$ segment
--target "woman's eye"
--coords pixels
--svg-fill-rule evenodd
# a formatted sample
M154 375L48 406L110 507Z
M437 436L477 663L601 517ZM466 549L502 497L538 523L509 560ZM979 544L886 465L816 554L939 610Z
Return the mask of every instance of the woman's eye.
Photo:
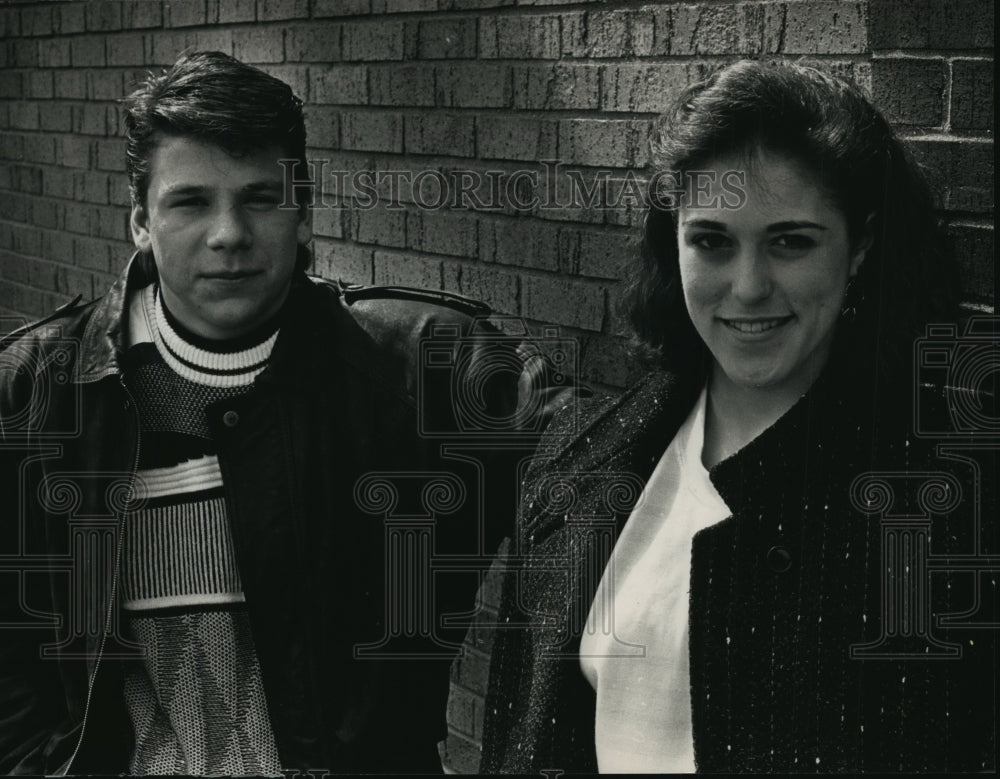
M785 250L796 251L804 251L815 247L816 243L813 239L805 235L797 234L780 235L773 241L773 245Z
M727 248L731 245L731 240L723 234L719 233L704 233L692 235L689 241L691 245L703 250L712 251Z

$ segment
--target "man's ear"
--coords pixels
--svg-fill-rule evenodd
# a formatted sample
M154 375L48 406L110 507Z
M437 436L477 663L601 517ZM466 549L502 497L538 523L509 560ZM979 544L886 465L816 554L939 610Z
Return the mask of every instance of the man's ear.
M297 242L304 246L308 244L312 238L312 209L305 205L299 207L299 220L297 228Z
M872 246L874 239L874 224L875 213L871 212L868 216L862 230L862 234L858 243L854 248L851 258L849 277L853 278L857 273L863 263L867 252Z
M145 208L137 203L133 203L130 218L130 227L133 241L138 250L145 253L152 253L151 237L148 226L148 214Z

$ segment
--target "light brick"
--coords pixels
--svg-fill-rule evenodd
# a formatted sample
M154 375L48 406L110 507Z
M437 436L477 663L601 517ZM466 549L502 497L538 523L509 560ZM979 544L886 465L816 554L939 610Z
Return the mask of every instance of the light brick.
M347 61L369 60L386 61L403 59L404 24L400 22L373 21L371 22L354 22L344 23L342 34L342 58Z
M654 17L647 8L636 11L589 11L584 14L565 14L562 18L562 54L574 57L607 58L621 58L649 56L653 54L654 38Z
M125 35L120 35L109 38L107 42L106 53L108 65L117 66L140 66L145 64L144 39L142 34L134 33Z
M120 139L115 138L113 139L103 139L95 141L96 159L96 167L101 170L112 171L125 171L125 143Z
M67 110L67 106L59 102L45 102L39 106L40 129L48 131L63 132L69 132L71 129L71 112Z
M139 29L163 27L163 9L161 3L144 0L132 0L132 2L122 2L122 26L127 29ZM240 2L240 0L227 0L227 3Z
M37 103L14 103L10 108L10 124L13 129L28 130L35 130L39 128L39 112Z
M561 159L568 164L633 168L643 167L647 158L647 123L629 120L571 119L560 121L559 148Z
M230 24L244 22L252 22L256 20L256 0L208 0L207 13L209 23Z
M315 243L315 257L312 272L324 278L358 284L371 284L373 275L373 249L361 247L350 244L319 239Z
M93 36L86 36L72 39L70 45L70 53L71 63L74 68L85 67L103 67L106 63L104 41L103 37Z
M375 208L367 209L355 208L350 212L352 237L358 243L402 248L406 246L406 233L407 215L405 211L387 208L385 203L380 202Z
M629 232L611 231L606 229L599 232L584 229L564 228L561 233L559 249L560 265L565 272L588 277L606 279L623 279L630 265L635 262L639 251L635 236Z
M174 27L199 26L207 23L207 7L206 0L169 0L165 5L165 26Z
M362 105L368 103L368 72L366 66L348 65L337 65L323 68L313 67L309 69L309 94L312 102L321 104Z
M603 328L605 305L605 288L598 283L587 280L549 276L538 276L526 274L522 278L521 315L533 319L599 332Z
M87 3L86 24L87 30L100 31L114 31L122 29L122 3L109 0L100 0Z
M376 105L411 106L433 106L435 101L435 70L433 65L421 64L417 65L393 65L374 67L370 68L370 86L371 104Z
M83 32L86 27L85 15L86 9L86 4L82 3L68 3L62 4L58 7L59 17L59 32L64 35L74 33Z
M253 64L282 62L284 58L284 30L270 27L239 28L233 31L233 56L245 62Z
M676 98L693 80L690 67L685 64L664 63L652 65L637 65L627 64L601 67L601 109L605 111L661 113L667 110Z
M540 109L549 110L572 109L594 110L599 106L601 86L601 72L598 66L560 63L551 65L519 65L513 67L514 107L520 109Z
M309 5L308 0L257 0L257 21L263 22L302 18L307 18L309 14Z
M371 13L371 0L313 0L312 14L314 18L329 17L363 15Z
M487 303L495 313L507 315L517 315L521 281L518 274L501 268L474 263L452 261L445 263L443 270L443 288L457 291L461 294Z
M480 230L481 239L480 258L486 262L551 271L559 271L559 225L526 217L483 220Z
M26 73L25 86L25 97L32 98L52 98L54 93L53 90L53 73L49 70L37 70Z
M511 106L512 96L511 67L507 65L490 64L478 62L472 62L461 65L442 65L435 72L437 103L444 107L463 107L506 108Z
M286 34L286 57L289 62L331 62L341 59L341 25L337 23L314 23L306 27L295 27L289 28Z
M326 148L339 148L341 109L312 105L306 105L304 109L307 138L307 145Z
M423 59L451 59L455 58L474 59L476 55L477 37L477 26L475 18L462 18L460 19L432 20L423 20L416 23L417 55Z
M760 54L765 16L761 5L727 4L720 5L679 5L674 8L671 18L671 33L668 45L670 55L753 55Z
M407 214L407 247L423 252L475 259L478 252L478 218L474 215L444 211L428 211L418 210Z
M59 68L68 67L70 64L70 42L66 39L51 39L38 42L39 52L39 64L43 67Z
M403 148L403 119L399 114L382 111L344 111L341 116L341 148L349 150L395 152L400 153Z
M411 114L405 117L405 149L408 154L426 154L470 157L474 156L475 121L473 117L462 115L435 114Z
M484 159L502 159L535 161L556 159L558 124L554 121L515 117L496 117L479 123L477 155Z
M83 99L87 98L87 71L64 70L59 72L59 77L54 80L54 94L56 98Z
M442 289L442 277L441 260L414 254L395 253L375 251L373 262L373 279L375 284L405 286L429 289Z
M560 55L560 18L556 16L489 16L480 18L479 31L479 47L480 57L487 58L514 59L558 59Z
M765 13L765 41L777 42L776 48L767 50L787 54L798 54L809 55L859 53L867 50L867 4L843 2L839 0L816 0L808 3L790 2L783 5L784 14Z

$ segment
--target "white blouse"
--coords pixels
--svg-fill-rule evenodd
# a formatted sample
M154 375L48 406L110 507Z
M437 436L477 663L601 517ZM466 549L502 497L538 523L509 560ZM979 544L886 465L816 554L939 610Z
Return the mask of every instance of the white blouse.
M704 436L706 392L703 388L699 400L656 466L609 559L589 614L580 649L581 670L596 691L596 751L600 773L691 772L695 770L691 716L688 607L692 540L695 533L730 516L731 512L711 482L701 459Z

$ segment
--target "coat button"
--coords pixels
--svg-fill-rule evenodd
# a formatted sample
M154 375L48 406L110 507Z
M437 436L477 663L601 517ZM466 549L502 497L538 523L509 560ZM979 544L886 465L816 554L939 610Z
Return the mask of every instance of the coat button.
M231 428L235 427L239 421L239 416L237 412L232 410L224 412L222 419L225 426Z
M787 571L791 566L791 554L784 546L772 546L767 553L767 561L772 570L779 573Z

